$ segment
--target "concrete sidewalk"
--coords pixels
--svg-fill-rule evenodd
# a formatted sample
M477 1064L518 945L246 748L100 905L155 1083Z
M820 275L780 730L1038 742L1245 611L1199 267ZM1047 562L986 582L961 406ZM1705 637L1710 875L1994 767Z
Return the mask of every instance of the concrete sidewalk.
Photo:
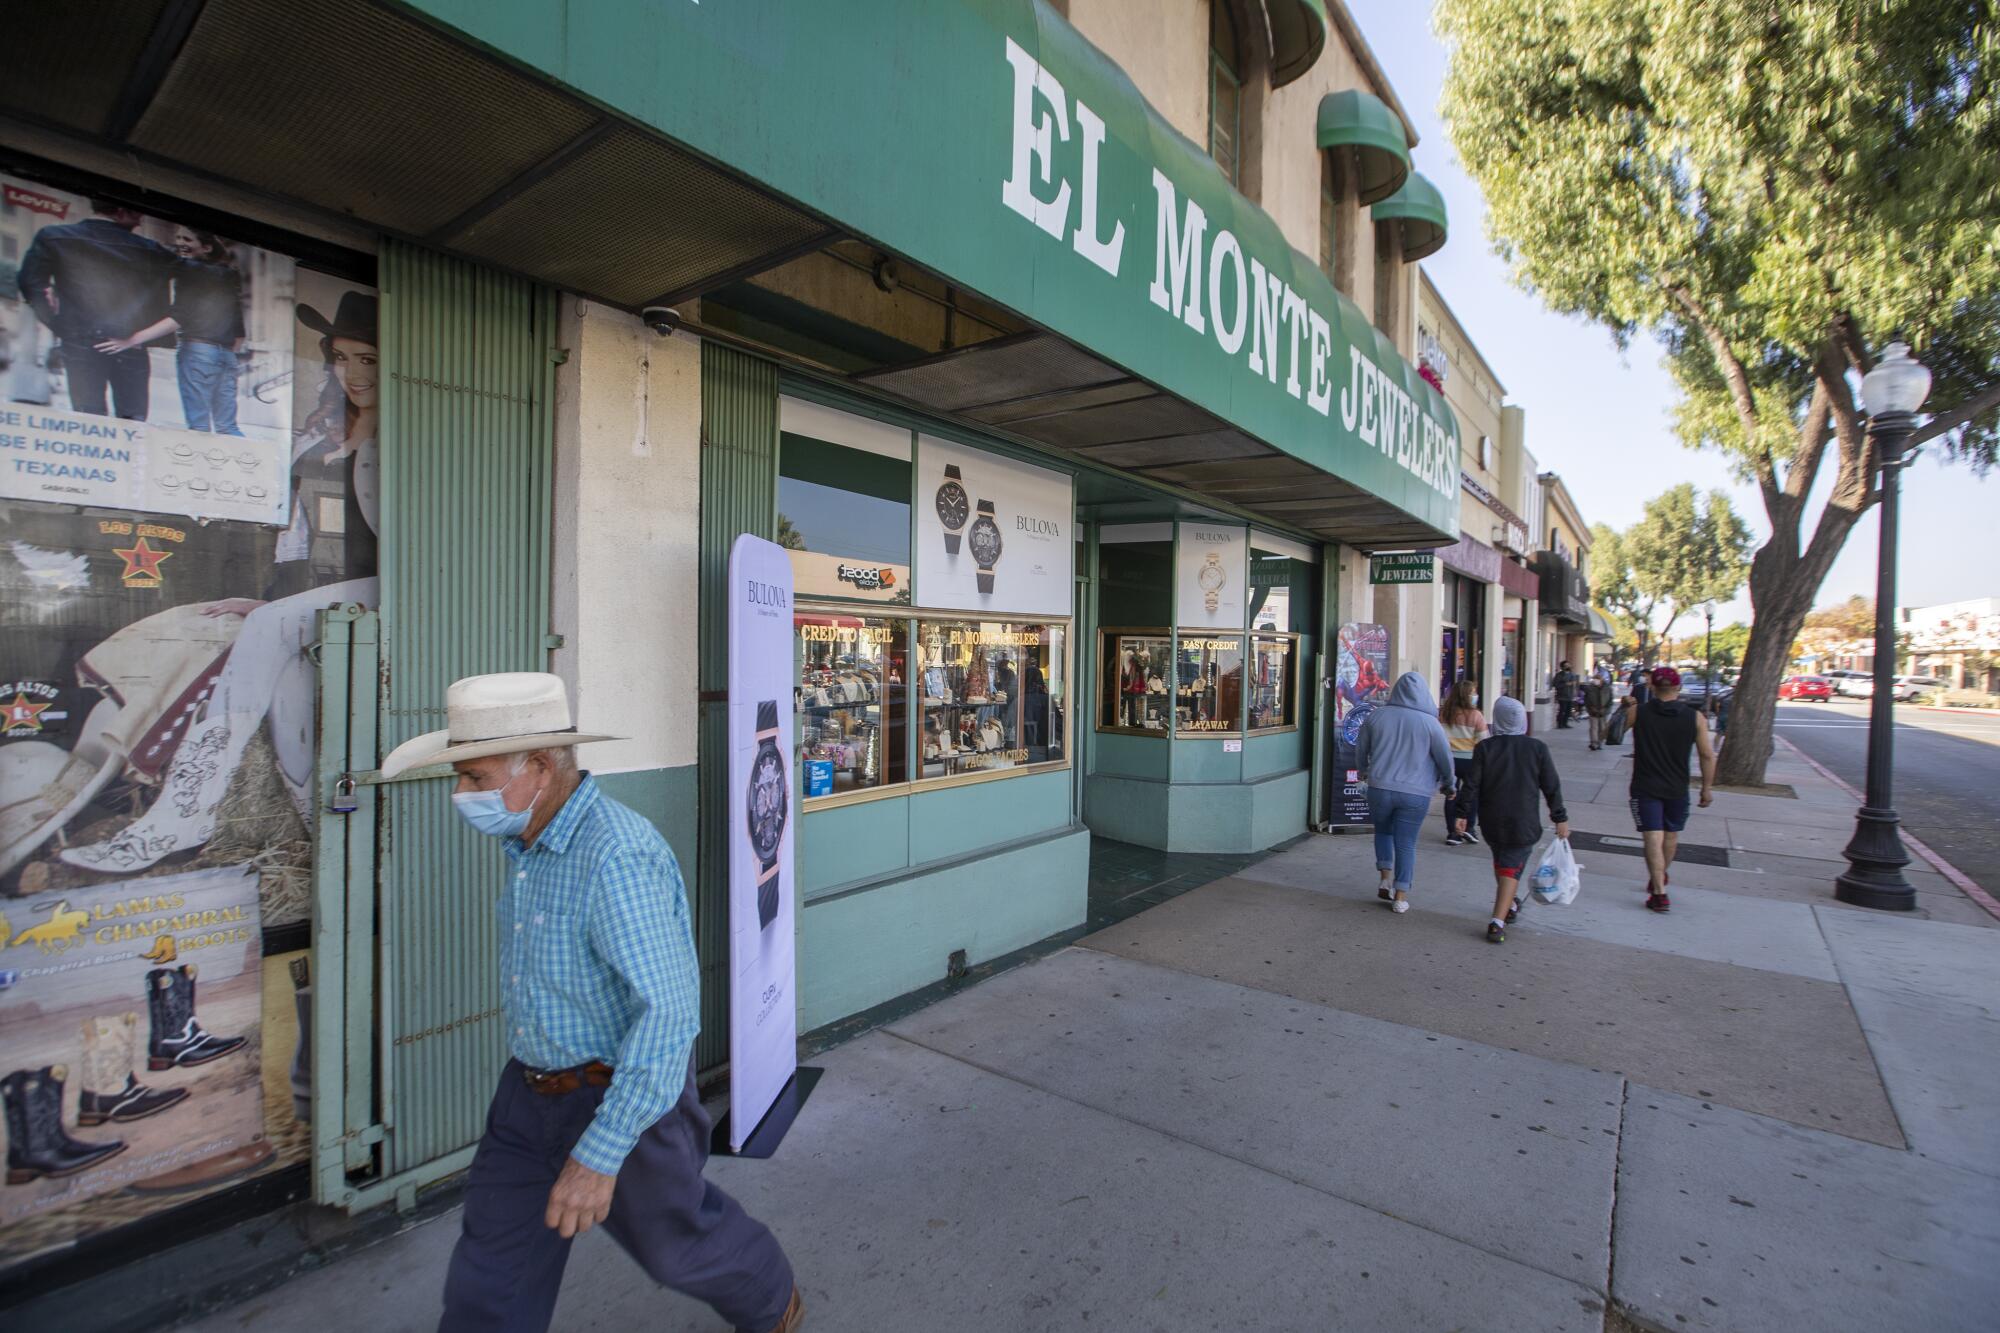
M1528 907L1502 947L1482 940L1491 882L1483 847L1444 848L1437 816L1424 835L1411 913L1392 915L1375 902L1370 838L1317 836L852 1041L818 1059L828 1075L777 1159L715 1162L711 1175L774 1225L795 1260L816 1330L1021 1329L1984 1329L2000 1306L2000 1137L1990 1129L2000 1090L2000 929L1939 876L1916 872L1925 910L1911 918L1844 908L1830 898L1853 803L1793 758L1772 765L1796 797L1721 794L1685 834L1720 863L1677 868L1670 916L1643 910L1644 862L1617 849L1630 834L1620 752L1589 753L1578 731L1552 734L1576 830L1612 838L1585 853L1583 896L1569 908ZM259 1331L430 1328L458 1219L449 1213L193 1327ZM709 1312L654 1287L597 1233L575 1247L556 1328L718 1328Z

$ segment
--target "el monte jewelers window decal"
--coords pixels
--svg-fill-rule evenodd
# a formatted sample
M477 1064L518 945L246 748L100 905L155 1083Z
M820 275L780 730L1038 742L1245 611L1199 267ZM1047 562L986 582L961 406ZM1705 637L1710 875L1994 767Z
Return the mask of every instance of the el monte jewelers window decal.
M1058 763L1066 758L1068 693L1065 625L928 619L916 623L920 672L915 684L920 702L919 778L943 778Z

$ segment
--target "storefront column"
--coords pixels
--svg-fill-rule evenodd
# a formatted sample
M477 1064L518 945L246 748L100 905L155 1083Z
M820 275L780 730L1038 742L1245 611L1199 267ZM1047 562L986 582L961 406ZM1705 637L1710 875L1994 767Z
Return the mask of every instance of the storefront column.
M1483 707L1489 710L1504 691L1502 671L1504 660L1504 609L1507 590L1498 582L1482 585L1483 607L1483 663L1480 695Z

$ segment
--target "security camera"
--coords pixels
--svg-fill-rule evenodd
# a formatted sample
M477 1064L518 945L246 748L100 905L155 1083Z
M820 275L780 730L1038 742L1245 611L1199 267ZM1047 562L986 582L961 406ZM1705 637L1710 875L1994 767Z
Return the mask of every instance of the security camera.
M682 324L682 318L678 311L669 306L649 306L642 310L642 321L660 337L670 337Z

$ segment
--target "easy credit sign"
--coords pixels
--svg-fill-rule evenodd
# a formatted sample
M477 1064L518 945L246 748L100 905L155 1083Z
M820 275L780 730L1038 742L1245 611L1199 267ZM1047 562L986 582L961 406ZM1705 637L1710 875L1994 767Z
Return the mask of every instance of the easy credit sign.
M1374 555L1370 562L1370 581L1372 585L1399 584L1428 584L1434 581L1435 556L1432 552Z

